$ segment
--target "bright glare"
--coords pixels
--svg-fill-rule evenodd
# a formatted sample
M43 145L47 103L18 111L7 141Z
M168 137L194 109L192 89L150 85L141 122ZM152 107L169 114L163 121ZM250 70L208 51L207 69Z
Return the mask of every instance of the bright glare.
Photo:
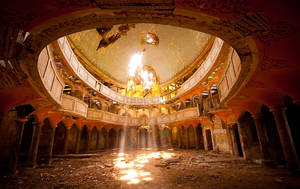
M151 177L147 177L142 179L145 181L151 181L153 179Z
M154 179L151 176L151 172L147 172L142 170L144 166L144 164L148 163L150 159L158 159L162 158L163 159L167 159L172 157L176 155L174 153L160 152L154 152L152 153L148 153L138 154L134 160L130 161L128 161L128 154L122 153L118 153L118 158L115 159L114 162L115 167L120 169L121 171L119 172L123 175L120 178L120 180L128 181L127 184L137 184L141 182L142 181L150 181Z
M129 75L133 77L134 76L136 71L138 67L142 66L142 60L143 54L141 53L137 53L135 54L131 57L131 58L129 66Z

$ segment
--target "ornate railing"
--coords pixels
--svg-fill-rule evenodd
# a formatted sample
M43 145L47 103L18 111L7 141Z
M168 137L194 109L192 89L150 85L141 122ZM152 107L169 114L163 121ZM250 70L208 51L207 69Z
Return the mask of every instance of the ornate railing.
M38 71L43 84L45 88L53 99L59 104L61 104L61 102L62 92L65 84L64 83L56 69L55 64L54 65L55 61L48 47L45 47L41 52L38 59Z
M232 50L232 54L230 58L229 62L222 77L219 82L217 88L218 86L219 96L221 101L225 99L237 80L240 74L241 70L241 62L239 57L236 51L234 50Z
M216 38L213 45L211 50L208 55L206 59L199 67L195 73L186 81L181 85L181 93L180 93L176 96L179 96L184 93L188 91L197 85L201 80L205 79L211 70L220 52L223 44L223 40L219 39L221 38Z
M68 95L63 94L62 96L61 109L59 110L66 112L78 115L83 117L87 117L87 115L88 105L81 100L78 99L78 98Z
M155 117L146 118L146 117L139 118L135 117L124 116L112 113L106 111L89 108L87 104L83 101L75 97L68 95L63 94L62 97L61 109L58 110L64 112L73 114L78 115L85 118L90 121L97 121L117 125L137 126L144 125L149 125L164 124L196 118L200 116L199 112L197 107L192 108L188 108L171 114L163 115Z

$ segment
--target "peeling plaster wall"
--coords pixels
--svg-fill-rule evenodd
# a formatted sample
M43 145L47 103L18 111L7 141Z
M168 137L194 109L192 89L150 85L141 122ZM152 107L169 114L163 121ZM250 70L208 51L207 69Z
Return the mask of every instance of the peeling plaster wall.
M219 117L215 116L214 115L213 120L214 125L213 130L214 139L215 145L215 149L213 150L224 152L230 152L230 148L228 139L224 123L222 121Z

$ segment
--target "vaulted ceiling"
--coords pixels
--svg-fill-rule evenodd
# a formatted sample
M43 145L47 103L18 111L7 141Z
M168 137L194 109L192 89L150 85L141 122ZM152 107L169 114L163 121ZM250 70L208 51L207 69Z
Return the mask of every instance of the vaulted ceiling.
M195 59L199 56L201 52L208 43L211 36L207 34L192 30L173 26L154 24L135 24L135 28L130 28L126 35L122 35L118 40L108 46L97 49L98 45L102 38L99 34L96 29L88 30L72 34L68 38L72 45L76 54L87 63L89 68L98 69L97 71L109 77L119 83L126 84L128 79L128 66L130 59L133 54L144 50L143 60L143 65L149 65L155 70L159 78L159 82L163 83L168 81L181 72L188 66L193 63ZM156 34L159 39L159 45L154 45L146 44L142 42L148 32ZM115 26L109 31L108 36L111 36L117 32L119 26Z

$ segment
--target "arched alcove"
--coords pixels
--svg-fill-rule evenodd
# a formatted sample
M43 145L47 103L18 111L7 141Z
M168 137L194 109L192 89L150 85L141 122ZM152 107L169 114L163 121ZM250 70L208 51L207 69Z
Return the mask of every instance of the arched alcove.
M60 122L56 128L55 130L55 134L53 148L53 153L56 154L60 154L64 153L64 149L66 140L66 128L63 122Z
M107 132L105 128L103 127L99 133L98 140L98 145L99 149L105 149L106 147L106 140Z
M188 137L187 128L186 128L183 126L181 126L181 137L182 141L181 139L182 143L182 148L187 148L188 146Z
M89 142L89 150L95 150L97 149L98 139L98 131L96 127L93 127L93 128L90 135Z
M171 136L172 142L172 146L178 146L178 139L177 136L178 138L178 134L177 131L178 133L177 127L172 127L172 138Z
M36 128L35 129L34 123L36 120L34 116L30 116L30 118L26 122L24 125L24 127L22 139L19 154L19 158L18 158L20 163L24 163L27 159L29 154L29 151L33 142L33 138L34 132Z
M252 116L249 112L245 111L240 116L238 120L239 124L239 130L241 138L241 142L243 143L242 147L243 147L244 154L246 159L260 159L262 156L259 144L258 136L257 134L255 122Z
M213 146L212 137L211 130L210 129L206 129L205 131L207 144L207 150L213 150Z
M89 133L88 126L86 125L84 125L81 130L80 137L80 142L79 151L80 153L84 153L88 151L89 145L88 147L89 143Z
M139 131L139 147L143 148L147 148L148 146L148 133L147 129L143 128L142 127Z
M192 125L189 125L187 129L188 141L188 147L190 148L194 148L196 147L195 142L196 142L194 129Z
M198 144L199 149L204 149L204 143L203 134L203 130L201 124L202 123L198 123L197 127L196 128L197 135L198 141L197 140Z
M160 137L161 143L161 147L168 147L169 145L169 141L170 133L167 127L165 127L161 130Z
M300 107L293 103L292 100L293 99L288 98L286 104L287 109L286 110L286 115L287 119L290 129L292 137L295 147L297 154L299 160L300 157L300 121L299 117L300 113Z
M264 136L266 140L267 149L267 153L265 158L272 161L277 164L284 164L284 162L285 162L281 144L279 135L277 129L275 120L273 115L269 108L267 106L263 105L261 108L262 127L264 132Z
M114 130L113 128L109 130L109 147L112 149L117 147L116 144L117 146L117 141L115 140L117 140L116 136L117 138L117 134L115 130L115 128Z
M54 128L51 125L49 119L45 119L42 126L38 150L38 154L37 159L38 163L48 163L50 159L49 159L52 154L49 153L52 153L51 149L53 133Z
M79 132L79 130L76 124L73 124L71 128L70 128L68 140L68 153L76 153L76 146L78 138Z

